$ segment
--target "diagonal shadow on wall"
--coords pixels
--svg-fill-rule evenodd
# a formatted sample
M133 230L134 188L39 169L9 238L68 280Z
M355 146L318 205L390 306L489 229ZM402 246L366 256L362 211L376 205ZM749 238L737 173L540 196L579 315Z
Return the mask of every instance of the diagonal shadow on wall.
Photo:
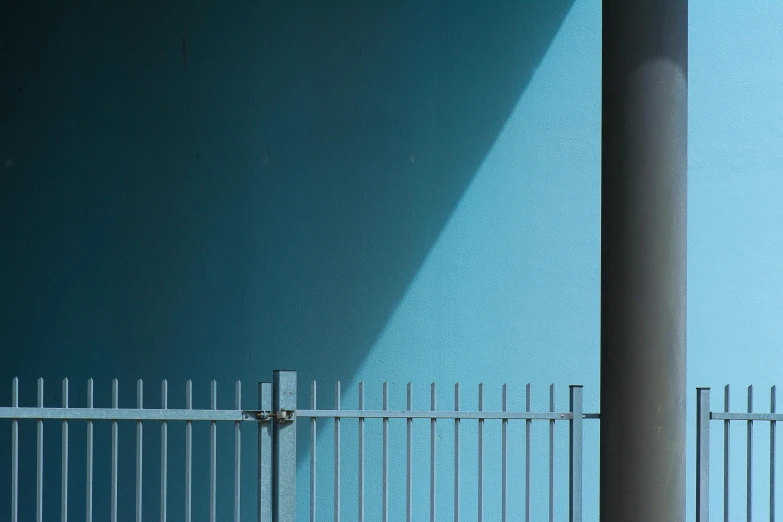
M571 1L533 2L370 3L282 7L266 3L194 6L187 2L132 7L84 2L56 9L30 2L2 7L2 54L5 76L0 97L0 170L0 269L0 339L5 355L0 384L20 377L23 404L34 404L35 378L72 378L71 403L84 404L84 380L96 378L96 406L108 406L110 378L120 378L120 405L135 406L134 379L170 379L171 407L183 406L182 381L195 379L196 407L207 407L209 379L217 379L224 391L235 378L254 383L282 366L300 370L300 381L349 379L368 353L520 97L570 7ZM59 405L59 385L47 387L47 404ZM158 405L157 383L146 393L150 407ZM0 447L8 447L8 429L0 431ZM21 471L24 481L34 480L33 467ZM220 407L232 404L228 391L220 396ZM58 491L55 473L46 490ZM74 445L74 463L84 453ZM21 492L31 501L34 489Z

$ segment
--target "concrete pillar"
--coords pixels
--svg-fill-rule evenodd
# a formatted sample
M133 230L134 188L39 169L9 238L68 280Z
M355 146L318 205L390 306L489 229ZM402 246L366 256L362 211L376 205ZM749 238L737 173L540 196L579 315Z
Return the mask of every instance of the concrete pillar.
M687 67L687 0L603 0L602 183L601 383L601 417L600 498L601 520L607 522L683 521L685 517L686 338Z

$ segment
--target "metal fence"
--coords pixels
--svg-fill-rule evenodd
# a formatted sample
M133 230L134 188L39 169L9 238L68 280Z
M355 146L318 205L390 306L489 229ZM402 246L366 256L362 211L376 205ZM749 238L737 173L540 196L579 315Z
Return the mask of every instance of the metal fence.
M783 414L776 413L776 386L770 388L770 413L753 413L753 386L747 387L747 412L730 412L730 389L727 384L724 389L724 412L711 411L709 388L698 388L697 393L697 448L696 515L699 522L709 521L710 494L710 421L723 421L723 521L730 522L730 473L731 421L746 423L746 521L751 522L753 515L753 475L754 423L769 423L769 521L774 522L775 518L775 462L776 440L776 421L783 421Z
M555 411L555 388L550 386L550 411L531 412L530 385L526 385L526 411L509 411L507 387L503 384L501 412L484 409L484 386L479 384L477 409L466 409L460 399L460 384L453 386L453 408L438 409L435 383L430 388L429 409L414 411L412 385L407 386L407 409L390 410L388 385L384 383L381 409L365 409L364 383L359 383L357 409L343 409L340 383L336 383L334 409L317 409L316 383L311 384L309 409L297 409L297 376L295 371L275 371L271 383L258 383L258 408L242 409L241 383L235 384L233 409L217 409L217 383L211 382L209 409L193 409L192 382L185 383L185 409L168 409L168 382L161 383L160 409L144 408L144 387L141 379L137 383L135 409L119 408L117 380L112 382L112 408L94 408L93 380L87 382L87 407L73 408L68 403L68 379L62 382L62 408L44 407L44 381L39 380L35 407L19 407L19 381L13 379L11 407L0 407L0 419L11 419L11 464L10 521L19 521L19 420L36 420L36 464L35 520L43 522L45 500L59 496L44 491L44 473L60 473L60 519L67 522L69 513L69 487L84 487L86 521L93 521L94 445L93 424L98 422L111 424L110 492L110 521L117 522L118 508L127 513L128 508L118 506L118 421L135 421L135 521L142 521L144 429L155 422L160 428L160 491L159 520L165 522L170 511L182 509L169 504L169 422L181 422L185 427L184 450L184 521L192 521L193 459L193 423L206 423L209 427L209 520L217 521L217 424L233 423L233 520L239 522L242 503L255 501L258 522L297 520L297 422L309 427L309 521L326 515L318 512L316 500L320 494L332 495L334 522L341 521L343 445L341 423L349 419L357 424L357 468L350 471L356 474L358 513L347 518L365 522L365 420L374 418L382 422L382 482L380 490L383 522L389 521L389 422L406 422L406 468L405 480L405 520L426 519L427 513L413 513L413 423L428 423L430 436L429 481L429 520L438 520L437 469L437 423L453 424L453 500L454 522L460 522L460 501L467 494L476 496L479 522L484 519L485 421L501 423L501 517L504 522L508 519L509 422L525 423L524 517L529 522L531 514L531 425L534 421L549 423L548 456L548 520L554 520L555 422L569 423L568 460L568 520L578 522L582 520L582 419L597 419L599 415L582 413L582 386L569 387L569 411ZM461 487L461 435L467 422L477 428L478 490L468 493ZM83 463L69 462L69 421L83 421L86 425L85 485L69 484L69 468ZM317 481L319 423L333 426L333 491L320 492ZM44 421L61 421L62 460L59 466L44 463ZM242 448L242 426L257 424L257 447L250 448L257 460L256 473L242 475L242 461L248 459ZM257 485L256 499L242 498L241 482L251 477Z
M550 386L550 410L546 412L532 412L530 408L530 385L526 386L526 411L507 411L507 386L502 387L502 411L485 411L484 406L484 386L479 384L477 410L465 409L460 399L460 385L456 384L453 389L454 407L447 410L437 410L435 384L430 385L429 410L413 410L413 397L411 385L407 385L406 394L407 409L403 410L389 410L388 384L383 384L382 410L365 410L364 395L364 383L359 383L358 409L342 409L340 383L336 385L334 410L316 409L316 384L311 384L310 410L297 410L296 417L310 420L309 454L310 458L310 490L309 494L310 520L316 521L317 478L317 419L334 422L334 442L333 521L341 520L341 420L354 418L358 423L358 489L356 493L358 505L357 521L364 522L364 420L369 419L381 419L383 424L382 441L382 506L381 519L385 522L389 521L389 421L397 419L406 421L405 514L408 521L414 518L412 498L413 494L412 454L413 442L412 429L415 420L429 421L430 440L429 483L429 521L438 521L436 429L438 422L451 422L454 429L453 482L453 512L455 521L460 521L460 501L466 493L461 486L461 465L460 436L463 422L475 422L478 430L478 470L476 498L479 522L484 520L484 450L483 437L485 421L499 421L501 425L501 516L503 521L508 520L508 422L525 421L524 498L525 521L530 521L531 503L531 425L533 421L549 422L548 487L548 502L549 520L554 520L554 423L560 421L569 422L569 521L580 521L582 504L582 418L597 418L596 414L585 415L582 410L582 386L570 386L570 411L556 412L554 405L554 386ZM415 518L425 518L423 514L416 514Z
M187 522L192 520L192 460L193 456L192 423L208 423L210 428L210 521L216 521L216 423L234 423L234 520L239 521L241 457L241 422L258 422L263 416L258 410L246 411L241 409L241 384L237 381L235 391L235 410L217 410L217 388L214 380L211 385L211 409L193 410L192 382L187 380L185 389L186 409L168 409L168 384L164 380L161 385L161 407L157 409L144 409L144 386L141 380L137 381L137 409L119 409L118 380L112 381L111 408L94 408L94 388L92 378L87 383L87 407L77 408L69 407L69 383L66 378L62 383L62 408L44 407L44 380L38 379L36 407L19 407L19 381L14 378L12 386L12 406L0 408L0 418L11 419L11 470L10 521L17 522L19 517L19 421L27 419L36 421L36 461L35 521L42 522L44 510L44 473L53 469L44 465L44 420L62 420L61 437L62 450L60 503L61 521L67 522L69 511L69 487L74 487L69 481L69 469L74 463L69 463L69 421L86 421L85 504L85 521L93 522L94 450L94 422L111 422L110 521L116 522L118 515L118 421L135 421L136 456L135 461L135 520L142 521L142 475L144 423L159 422L161 431L160 456L160 521L165 522L170 508L168 500L169 467L168 423L177 421L185 423L185 469L184 477L185 490L184 517ZM268 435L268 424L259 423L259 431ZM269 436L259 436L259 444L268 442Z

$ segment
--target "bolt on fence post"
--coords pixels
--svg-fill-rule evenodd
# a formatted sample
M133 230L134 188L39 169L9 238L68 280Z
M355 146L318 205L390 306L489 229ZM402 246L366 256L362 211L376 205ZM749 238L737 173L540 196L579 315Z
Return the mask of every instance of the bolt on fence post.
M710 417L710 388L697 388L697 428L696 433L697 437L696 446L697 455L696 470L697 475L696 492L696 518L698 522L709 522L709 463L710 431L709 427Z
M273 422L272 472L272 522L295 522L296 518L296 428L294 415L296 410L297 388L297 373L293 371L282 371L278 370L273 373L273 410L276 416ZM293 417L285 418L289 412Z
M579 385L571 385L570 390L570 410L572 417L570 421L569 440L569 522L581 522L582 518L582 449L583 437L582 433L583 417L583 388Z

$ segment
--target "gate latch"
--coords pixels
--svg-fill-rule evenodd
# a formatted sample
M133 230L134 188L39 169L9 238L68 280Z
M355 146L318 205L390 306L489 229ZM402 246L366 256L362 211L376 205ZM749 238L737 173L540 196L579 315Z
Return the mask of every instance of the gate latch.
M280 410L274 414L274 420L285 423L293 422L295 419L295 411L291 410Z
M243 412L245 419L253 419L259 422L266 422L275 421L285 423L293 422L295 419L295 411L291 410L282 410L275 412L267 410L247 410Z

